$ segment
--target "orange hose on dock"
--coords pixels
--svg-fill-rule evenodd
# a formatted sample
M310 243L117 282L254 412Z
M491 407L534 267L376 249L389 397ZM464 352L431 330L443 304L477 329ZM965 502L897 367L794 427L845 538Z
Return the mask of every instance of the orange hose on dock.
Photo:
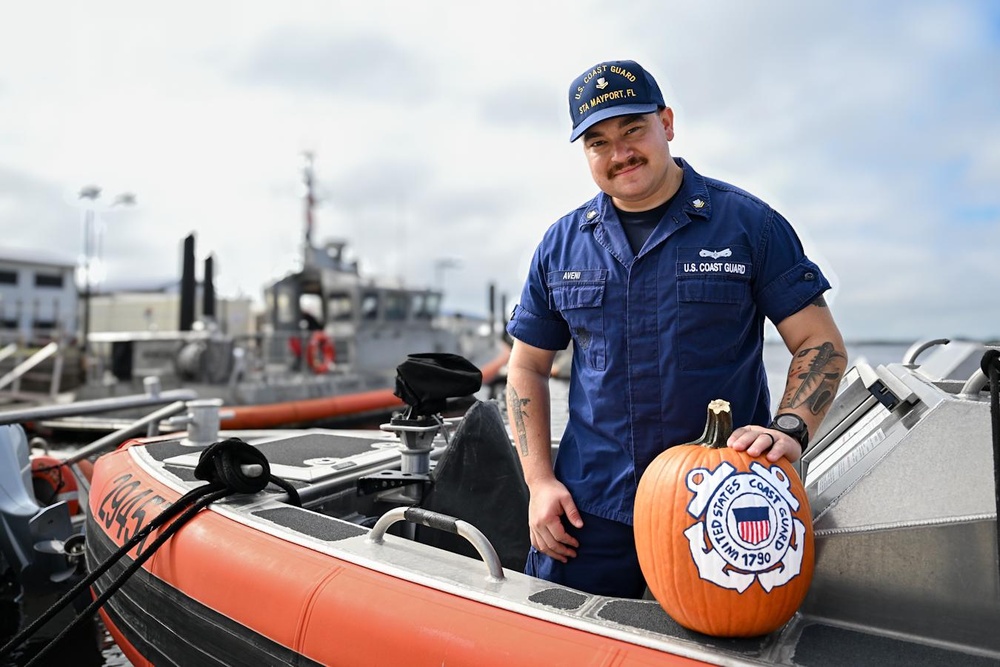
M233 416L221 418L221 427L225 429L251 429L264 428L315 421L343 416L361 414L404 406L403 401L394 395L392 389L384 389L347 395L285 402L267 405L229 406L224 410Z
M404 402L394 394L391 388L352 394L263 405L227 406L224 410L232 415L222 418L220 426L224 429L257 429L305 423L340 417L387 411L405 406ZM503 352L481 368L484 385L494 380L509 359L510 348L505 346Z

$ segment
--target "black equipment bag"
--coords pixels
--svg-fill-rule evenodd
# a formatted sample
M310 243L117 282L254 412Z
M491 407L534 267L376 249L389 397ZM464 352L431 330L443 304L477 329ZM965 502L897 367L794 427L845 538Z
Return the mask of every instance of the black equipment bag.
M396 386L394 394L412 407L411 417L434 414L444 411L448 398L456 398L469 396L479 391L482 385L482 373L475 365L460 355L447 353L421 353L408 355L407 359L397 367Z

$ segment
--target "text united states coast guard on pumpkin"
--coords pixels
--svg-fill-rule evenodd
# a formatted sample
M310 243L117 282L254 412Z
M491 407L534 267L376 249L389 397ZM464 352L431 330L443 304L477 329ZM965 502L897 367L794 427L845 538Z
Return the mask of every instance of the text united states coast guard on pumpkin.
M757 578L766 592L787 583L800 573L803 558L805 525L792 514L801 505L790 490L790 480L778 466L769 468L755 461L750 466L750 472L735 474L737 468L725 461L713 471L705 468L690 469L686 477L686 486L694 494L686 510L698 521L683 532L688 539L692 557L701 577L721 587L744 592Z

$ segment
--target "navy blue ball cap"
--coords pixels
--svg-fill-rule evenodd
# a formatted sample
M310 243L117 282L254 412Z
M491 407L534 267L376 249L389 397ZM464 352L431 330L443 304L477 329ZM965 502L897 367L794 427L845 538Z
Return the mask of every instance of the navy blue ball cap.
M661 92L654 78L634 61L623 60L600 63L589 69L574 80L569 89L569 108L573 126L569 141L574 142L588 129L596 123L616 116L651 113L666 106Z

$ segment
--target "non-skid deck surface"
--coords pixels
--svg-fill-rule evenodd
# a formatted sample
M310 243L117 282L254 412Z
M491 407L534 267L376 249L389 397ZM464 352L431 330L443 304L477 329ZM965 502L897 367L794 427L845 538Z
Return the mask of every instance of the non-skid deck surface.
M353 465L352 457L369 454L377 450L372 444L386 444L378 439L325 433L305 433L273 441L254 445L267 459L269 464L309 470L318 460L329 459L332 470L338 469L337 459L345 467ZM163 463L163 469L186 483L196 483L193 465L203 448L186 445L178 440L151 443L144 448L150 457ZM308 485L296 479L287 479L294 487L301 488ZM277 486L272 485L266 490L280 492ZM188 460L180 462L170 460L182 456ZM395 449L390 446L383 449Z

